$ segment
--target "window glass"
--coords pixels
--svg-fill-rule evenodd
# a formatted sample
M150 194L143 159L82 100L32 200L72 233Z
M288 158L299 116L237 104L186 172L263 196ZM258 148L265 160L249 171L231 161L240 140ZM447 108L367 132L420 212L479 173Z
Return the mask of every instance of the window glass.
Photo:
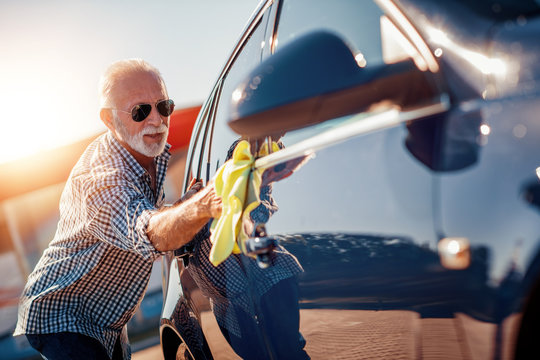
M223 84L221 94L217 108L214 127L211 154L212 159L210 171L212 175L224 162L228 151L233 142L239 138L239 135L235 133L228 127L227 122L229 118L229 111L232 93L238 85L261 60L261 54L264 43L265 30L269 11L267 11L247 40L228 72L223 79Z
M317 30L326 30L335 33L343 38L355 52L360 52L364 55L367 65L381 63L382 59L380 28L380 18L383 13L372 1L348 0L329 1L321 0L285 0L283 3L278 24L276 52L286 44L304 34Z

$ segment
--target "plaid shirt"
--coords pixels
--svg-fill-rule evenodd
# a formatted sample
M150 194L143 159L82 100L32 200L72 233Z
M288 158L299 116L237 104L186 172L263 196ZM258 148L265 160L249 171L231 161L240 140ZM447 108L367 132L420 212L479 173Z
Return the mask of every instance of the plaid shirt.
M127 337L126 325L140 304L148 284L153 262L161 253L154 248L146 234L149 219L164 200L163 184L170 154L168 144L165 151L155 159L157 174L157 195L152 190L150 176L128 151L108 132L97 139L88 147L72 171L60 200L60 218L56 234L28 279L20 301L18 323L13 335L76 332L98 339L112 356L115 342L120 335L124 358L130 358L130 350Z

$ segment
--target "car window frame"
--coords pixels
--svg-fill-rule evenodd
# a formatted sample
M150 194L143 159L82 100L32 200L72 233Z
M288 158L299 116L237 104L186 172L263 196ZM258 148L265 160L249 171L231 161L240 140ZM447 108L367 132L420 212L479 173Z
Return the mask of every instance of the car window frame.
M210 145L208 149L207 170L207 179L212 170L210 169L212 150L212 146L214 143L214 131L216 124L217 111L219 106L223 100L224 95L222 91L225 83L230 72L233 68L238 58L256 31L260 29L259 26L262 26L264 46L261 48L259 62L262 61L265 51L270 46L266 42L267 34L273 34L273 30L270 30L274 23L276 13L275 0L269 0L261 5L259 11L252 17L251 21L244 32L241 37L241 41L237 43L222 72L219 78L219 88L213 101L214 110L212 116L209 120L211 128L210 129L208 142ZM216 171L218 166L224 165L222 164L217 164ZM265 16L267 17L265 21Z
M190 181L193 176L192 169L194 165L195 157L198 157L197 169L200 170L200 160L201 152L196 153L199 143L201 140L201 133L206 134L208 127L207 115L212 107L215 96L215 89L214 89L206 102L203 106L194 125L187 156L187 160L184 172L184 182L182 187L184 192L186 191Z
M269 10L269 8L280 0L267 0L260 2L257 8L252 14L241 34L242 34L230 54L221 71L217 80L212 89L211 93L204 104L194 127L187 156L187 160L184 176L184 181L183 188L185 193L192 177L191 171L194 166L193 162L198 158L197 171L195 176L199 177L202 173L202 169L206 154L208 155L206 161L207 164L206 169L205 183L209 181L210 169L210 158L214 132L216 114L216 110L223 94L221 93L223 82L237 58L247 42L268 10L269 19L265 27L265 38L268 31L268 26L272 19L275 19L275 7ZM203 142L198 150L199 141ZM261 56L263 56L264 49L262 49Z

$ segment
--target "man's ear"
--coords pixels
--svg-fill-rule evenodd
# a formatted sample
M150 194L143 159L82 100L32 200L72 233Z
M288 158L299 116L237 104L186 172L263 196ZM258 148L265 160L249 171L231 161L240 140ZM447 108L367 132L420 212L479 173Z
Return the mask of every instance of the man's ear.
M103 108L100 111L100 117L104 124L112 131L114 131L113 118L113 114L111 109Z

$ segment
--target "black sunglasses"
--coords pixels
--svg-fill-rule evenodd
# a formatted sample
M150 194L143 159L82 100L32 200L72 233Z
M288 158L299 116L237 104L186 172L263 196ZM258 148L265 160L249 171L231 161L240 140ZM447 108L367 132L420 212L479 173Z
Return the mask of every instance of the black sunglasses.
M150 114L152 109L152 104L138 104L132 108L131 112L115 109L114 110L132 114L131 115L134 122L140 122L147 118ZM166 100L162 100L157 102L155 106L160 115L166 117L170 116L174 110L175 103L171 98Z

